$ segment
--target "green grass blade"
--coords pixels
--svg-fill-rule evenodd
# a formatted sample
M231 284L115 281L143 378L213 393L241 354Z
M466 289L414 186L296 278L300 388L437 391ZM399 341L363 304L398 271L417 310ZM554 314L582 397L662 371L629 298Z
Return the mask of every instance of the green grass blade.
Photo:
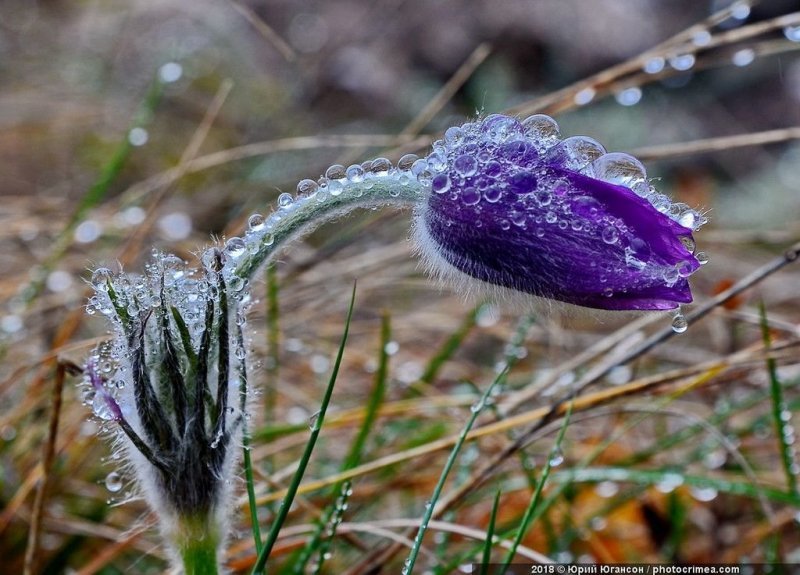
M488 575L489 565L491 558L491 554L498 508L501 491L498 489L495 495L489 522L487 529L487 535L483 551L479 575Z
M425 384L431 384L436 378L441 368L453 355L461 346L464 340L469 334L476 324L476 320L479 313L483 306L483 304L476 307L468 313L457 330L449 337L435 355L431 358L419 380ZM419 390L413 386L409 388L412 394L419 395Z
M670 469L650 470L641 470L619 467L587 467L580 469L571 469L557 472L553 474L553 481L562 484L567 484L581 482L600 482L605 481L628 482L646 485L657 485L667 483L684 485L701 489L706 488L711 488L721 493L726 493L756 499L760 493L772 501L796 506L800 506L800 497L781 489L762 485L756 486L749 482L731 480L686 474L679 470Z
M265 417L268 422L274 420L274 415L280 364L280 330L279 285L275 263L269 263L266 268L266 281L267 289L266 293L267 343L266 373L267 377L264 401Z
M391 340L391 324L389 315L385 314L382 319L379 354L378 368L375 375L374 385L365 410L365 416L361 426L348 454L341 465L340 470L345 471L358 465L361 460L363 449L370 434L380 406L383 401L385 395L389 358L386 347ZM293 573L298 574L305 573L305 566L322 543L322 536L326 526L329 524L337 508L329 507L317 523L316 529L304 546L296 555L293 561ZM346 482L339 482L332 486L331 493L335 497L343 492L345 483L350 487L350 480Z
M561 447L568 425L572 409L572 403L570 403L561 428L548 458L543 467L541 475L537 483L535 491L527 508L512 544L507 554L500 571L501 575L505 573L516 554L517 550L529 528L534 518L541 499L543 488L549 477L556 458L562 458L561 453Z
M351 482L346 480L342 485L340 490L340 494L333 507L332 512L328 520L323 526L326 527L325 537L318 549L318 560L314 571L314 575L320 575L325 560L330 556L329 551L336 533L336 529L341 522L347 506L348 499L352 493Z
M375 375L373 389L366 407L364 420L345 460L341 470L351 469L360 463L364 447L369 437L376 419L378 410L385 397L387 382L389 355L386 349L388 344L391 340L391 323L389 315L385 314L382 319L378 368Z
M434 511L437 502L440 496L449 473L454 464L464 442L475 421L486 405L487 401L495 387L507 377L508 369L501 372L488 387L478 402L471 407L471 415L467 423L464 427L445 464L431 498L426 504L426 510L415 538L409 555L404 564L403 575L411 574L420 549L421 544Z
M344 330L339 348L330 379L321 403L317 417L311 429L311 433L298 467L288 488L287 493L278 511L266 540L262 548L252 571L253 575L264 572L265 565L287 516L304 474L324 422L324 418L331 398L340 367L349 331L355 300L356 288L354 284Z
M788 492L796 497L798 493L797 476L800 469L796 459L796 455L792 444L787 440L795 435L790 423L791 415L784 397L782 384L777 374L777 367L776 360L771 357L766 360L766 364L770 385L770 392L772 400L772 413L779 445L781 461L787 481ZM771 347L771 340L765 307L762 301L759 306L761 329L765 348L768 352Z
M260 552L262 544L262 539L258 517L250 447L251 443L246 414L247 404L247 379L246 362L243 358L240 363L241 378L239 392L239 407L242 418L242 431L243 463L249 511L251 520L251 528L255 544L256 553ZM237 331L237 345L244 346L244 339L241 327Z

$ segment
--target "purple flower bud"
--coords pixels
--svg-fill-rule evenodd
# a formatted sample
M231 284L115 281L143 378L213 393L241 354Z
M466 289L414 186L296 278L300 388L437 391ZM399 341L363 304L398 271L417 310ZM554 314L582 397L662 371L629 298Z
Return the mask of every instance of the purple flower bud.
M607 152L593 139L577 135L560 141L556 122L547 116L535 115L521 122L508 116L492 115L479 122L448 130L444 140L436 142L432 154L446 160L434 174L429 197L417 211L415 232L427 266L441 275L470 276L493 286L586 307L610 310L666 310L693 301L687 279L701 265L695 256L693 234L706 219L684 204L673 203L650 187L643 165L627 154Z
M203 254L201 271L185 269L182 259L157 252L145 275L116 274L105 268L96 269L91 279L95 292L86 310L107 316L113 326L113 338L95 350L86 365L85 373L94 414L110 423L134 470L140 489L160 519L162 530L168 537L176 556L182 556L189 531L193 534L202 527L203 536L214 551L225 534L230 511L231 483L239 450L234 449L242 431L245 398L243 393L246 370L240 315L247 300L246 282L224 270L225 254L214 247ZM234 237L226 243L226 253L232 257L245 251L243 240Z

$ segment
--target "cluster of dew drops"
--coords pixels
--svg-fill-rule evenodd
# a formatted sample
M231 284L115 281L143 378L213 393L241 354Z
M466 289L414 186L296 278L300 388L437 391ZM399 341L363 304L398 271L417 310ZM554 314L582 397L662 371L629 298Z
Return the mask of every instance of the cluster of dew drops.
M708 221L702 214L684 203L674 202L651 186L645 168L639 160L628 154L617 152L608 153L600 143L588 136L574 136L561 139L559 127L555 119L543 114L532 115L522 120L494 113L481 121L447 129L443 139L435 142L418 177L429 186L434 194L447 195L453 203L478 211L482 205L500 203L508 193L514 198L522 190L535 190L535 200L543 213L531 214L522 209L508 211L509 217L498 222L502 230L534 224L531 231L538 237L545 237L547 225L558 225L562 230L571 225L573 230L588 232L593 223L559 216L553 192L546 189L536 190L537 170L552 165L629 189L647 201L658 211L689 230L696 231ZM625 248L625 264L670 285L693 272L687 261L674 266L656 266L643 261L634 246ZM624 223L612 218L597 233L606 244L616 244L627 231ZM702 266L709 260L704 252L697 252L692 238L687 235L680 239ZM678 312L673 319L673 329L681 334L688 326L684 316ZM523 169L518 163L522 157L534 158L539 168ZM559 209L568 211L571 207L565 202Z
M235 269L240 259L248 254L253 255L275 243L282 228L281 223L301 210L310 207L330 205L338 202L357 201L361 198L369 199L369 194L377 182L397 182L399 187L389 187L387 200L401 196L401 191L405 186L421 199L423 190L418 186L413 186L420 171L419 166L425 162L412 153L402 156L396 165L386 158L382 157L347 167L337 164L329 167L323 176L316 180L304 179L297 184L295 196L288 192L281 193L277 199L277 209L267 216L257 213L251 215L248 220L248 227L243 237L232 237L225 243L225 252L228 257L226 269Z
M86 305L87 314L100 314L107 317L114 327L116 337L93 351L88 360L101 378L106 389L118 402L124 413L130 407L124 398L119 399L119 393L131 380L130 361L135 350L128 347L142 345L139 337L128 340L125 333L147 319L145 340L155 344L161 340L159 321L147 318L158 309L170 316L174 307L185 324L195 350L199 349L202 335L206 328L206 310L209 300L219 298L217 283L221 278L225 283L228 299L236 299L235 321L238 326L245 325L246 311L250 298L245 281L232 273L224 266L227 252L221 252L215 248L210 248L201 255L202 270L192 269L179 257L154 251L151 263L147 264L143 275L116 273L105 267L95 269L90 280L95 292ZM109 421L113 416L102 396L88 385L84 400L101 420ZM246 351L239 341L232 348L236 359L244 359ZM146 354L157 354L158 345L149 345Z

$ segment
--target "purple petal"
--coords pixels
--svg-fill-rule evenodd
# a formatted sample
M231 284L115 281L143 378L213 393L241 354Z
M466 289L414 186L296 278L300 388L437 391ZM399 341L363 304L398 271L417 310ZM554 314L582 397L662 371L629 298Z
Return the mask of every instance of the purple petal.
M124 420L121 408L115 399L106 388L103 379L97 371L93 360L89 360L86 366L85 370L89 380L96 394L99 394L107 407L109 412L110 418L118 422Z
M517 140L503 143L479 141L478 169L473 176L472 164L463 159L463 149L447 150L448 161L455 155L460 163L436 178L448 178L449 186L435 186L421 217L434 251L457 270L487 283L576 305L609 310L665 310L693 301L687 279L700 264L683 242L691 239L692 230L684 227L629 188L587 176L575 170L575 155L538 153L536 142L520 145ZM469 164L468 174L461 168ZM507 131L514 133L514 123ZM492 127L500 123L495 117Z

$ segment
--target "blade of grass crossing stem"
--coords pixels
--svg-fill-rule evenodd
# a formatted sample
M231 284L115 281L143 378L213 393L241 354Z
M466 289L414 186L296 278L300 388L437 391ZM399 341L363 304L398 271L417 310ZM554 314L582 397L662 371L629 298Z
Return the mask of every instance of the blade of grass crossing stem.
M766 364L770 385L773 417L779 444L781 460L787 480L788 493L798 496L797 476L800 471L793 445L794 430L791 426L791 412L788 408L783 393L782 385L778 376L776 360L771 357L766 360ZM765 350L769 351L771 346L771 340L765 307L762 300L759 307L762 334Z
M247 403L247 383L246 362L242 358L240 366L242 377L240 383L240 403L239 407L242 415L242 431L243 463L249 510L251 521L251 528L255 545L256 553L260 553L262 537L258 520L256 499L250 449L250 436L248 426L248 420L246 415ZM240 348L244 348L244 339L241 327L239 327L237 333L237 344Z
M491 554L495 528L497 513L501 491L498 489L495 495L492 508L488 528L487 526L486 538L483 551L479 575L488 575L489 571L489 565L491 558Z
M373 425L376 419L378 410L384 399L385 395L389 361L389 355L387 347L391 340L391 322L389 314L384 314L382 318L378 368L375 375L374 386L367 405L363 422L346 458L342 467L342 472L357 466L360 462L364 448L372 430Z
M324 418L331 398L340 367L349 331L355 301L356 287L354 283L343 334L329 382L322 400L318 414L311 428L311 433L298 467L288 487L287 493L280 506L264 545L259 553L257 560L252 571L253 575L263 573L266 562L273 548L283 524L287 516L304 474L324 422Z
M352 493L352 483L348 480L341 485L340 493L337 499L325 528L325 537L322 541L317 551L317 557L318 557L314 571L314 575L320 575L324 563L330 556L330 549L338 527L342 520L344 513L347 508L349 498Z
M496 386L505 380L509 369L504 369L487 388L479 401L472 405L470 418L461 433L448 458L431 498L426 504L426 509L409 555L404 564L402 571L402 575L409 575L412 571L429 523L449 473L467 436L478 416L484 408L488 399Z
M460 347L464 340L474 327L478 316L485 304L481 304L470 311L464 319L459 327L446 341L433 357L431 358L419 380L423 384L431 384L435 379L440 369L452 356ZM420 391L417 387L412 385L409 389L412 395L419 395Z
M339 471L345 471L354 467L359 464L366 443L377 415L378 410L384 399L388 372L389 356L387 346L391 340L391 322L388 313L382 317L378 364L375 376L374 385L365 409L365 415L361 426ZM292 561L294 573L298 575L305 572L305 566L321 544L323 534L326 528L330 523L336 511L336 506L329 506L319 520L316 529L303 548L299 550ZM331 490L332 496L340 496L345 484L349 486L351 481L335 483Z
M266 419L269 422L274 421L274 413L279 373L280 339L279 306L279 284L275 264L271 262L266 268L266 301L267 307L266 311L267 325L267 351L266 370L267 380L266 391L264 396L265 402L264 406Z
M560 464L559 458L563 460L561 447L568 425L572 409L572 403L570 403L564 418L564 421L548 458L543 467L542 472L531 500L524 514L517 533L500 570L501 575L505 574L516 553L517 549L528 530L534 518L534 514L540 502L543 488L548 479L552 466Z

